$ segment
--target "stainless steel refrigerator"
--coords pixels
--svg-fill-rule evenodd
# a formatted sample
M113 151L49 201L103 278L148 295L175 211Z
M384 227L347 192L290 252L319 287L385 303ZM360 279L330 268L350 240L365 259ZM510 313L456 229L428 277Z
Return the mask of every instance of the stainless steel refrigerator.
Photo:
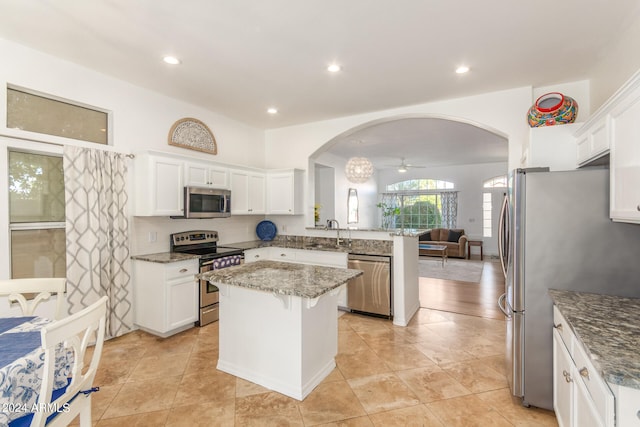
M507 375L513 395L521 397L524 405L553 409L552 302L548 294L549 289L571 290L625 296L640 297L640 225L615 223L609 219L609 170L605 168L587 168L573 171L551 172L539 169L516 169L509 174L509 186L501 216L499 243L501 258L506 279L505 294L497 301L506 317L506 350Z

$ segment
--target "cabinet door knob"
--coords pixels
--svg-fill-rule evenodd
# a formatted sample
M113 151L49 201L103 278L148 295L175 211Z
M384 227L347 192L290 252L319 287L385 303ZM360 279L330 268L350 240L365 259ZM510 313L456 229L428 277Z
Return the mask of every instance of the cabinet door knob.
M589 379L589 375L588 370L586 367L584 367L580 369L579 372L581 376L587 379Z
M286 257L286 255L287 254L283 253L282 252L281 257Z
M640 409L636 414L637 418L640 419Z
M184 268L179 270L180 273L184 273L188 271L188 269Z
M554 328L560 331L564 330L563 329L563 328L562 324L557 324L559 325L554 325Z
M640 211L640 205L638 205L637 208L638 211Z
M566 382L568 383L572 382L572 380L570 374L565 370L563 370L563 375L565 379Z

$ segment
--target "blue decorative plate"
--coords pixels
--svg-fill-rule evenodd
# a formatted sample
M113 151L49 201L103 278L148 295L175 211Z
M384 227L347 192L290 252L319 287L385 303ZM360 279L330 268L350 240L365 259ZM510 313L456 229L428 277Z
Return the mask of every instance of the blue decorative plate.
M269 241L273 240L277 233L276 225L272 221L264 220L257 224L256 231L257 235L261 240L265 241Z

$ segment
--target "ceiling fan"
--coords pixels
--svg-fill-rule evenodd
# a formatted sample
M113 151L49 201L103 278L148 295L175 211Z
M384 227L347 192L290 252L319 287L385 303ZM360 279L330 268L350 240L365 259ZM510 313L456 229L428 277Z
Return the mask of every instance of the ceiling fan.
M409 164L405 162L405 158L403 157L402 156L400 165L396 165L392 167L397 168L397 172L404 173L408 171L408 169L413 168L424 168L427 166L422 166Z

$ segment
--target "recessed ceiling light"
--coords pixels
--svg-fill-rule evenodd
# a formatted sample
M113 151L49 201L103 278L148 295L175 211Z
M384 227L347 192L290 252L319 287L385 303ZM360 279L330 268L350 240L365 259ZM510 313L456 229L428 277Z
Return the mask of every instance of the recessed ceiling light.
M469 67L465 66L460 66L454 71L458 74L462 74L466 73L470 70Z
M181 63L181 62L178 58L171 56L166 56L162 59L165 63L173 65L177 65Z
M278 109L274 107L271 107L267 109L267 112L270 114L276 114L278 113Z
M341 69L340 65L336 64L332 64L327 67L327 69L328 71L334 73L339 72Z

